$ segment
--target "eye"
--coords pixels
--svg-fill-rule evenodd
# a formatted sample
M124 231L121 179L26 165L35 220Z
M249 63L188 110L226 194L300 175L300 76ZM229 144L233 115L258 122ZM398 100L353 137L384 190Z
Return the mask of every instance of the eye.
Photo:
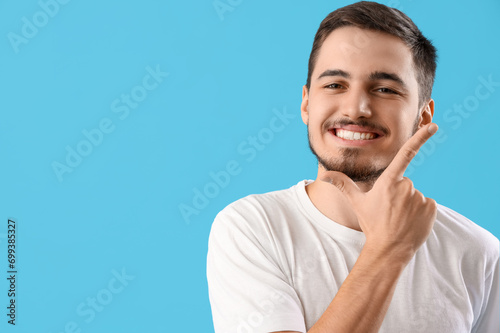
M397 92L391 89L383 87L384 88L378 88L377 91L379 91L383 93L394 94L398 94Z
M334 89L338 89L343 88L343 86L337 83L333 83L328 85L324 88Z

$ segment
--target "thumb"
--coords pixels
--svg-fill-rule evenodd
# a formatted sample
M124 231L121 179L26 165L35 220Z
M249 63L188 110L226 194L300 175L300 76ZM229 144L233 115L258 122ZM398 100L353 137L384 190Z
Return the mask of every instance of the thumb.
M320 180L331 184L343 193L348 199L352 201L356 201L355 198L362 192L352 179L348 177L348 176L341 172L333 171L325 171L321 177Z

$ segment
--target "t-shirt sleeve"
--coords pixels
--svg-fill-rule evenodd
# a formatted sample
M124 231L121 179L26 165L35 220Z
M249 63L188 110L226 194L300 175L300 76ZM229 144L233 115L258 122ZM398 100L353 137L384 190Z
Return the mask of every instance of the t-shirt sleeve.
M215 333L234 333L288 331L306 332L303 312L300 300L276 261L263 244L267 240L260 238L253 229L255 225L245 217L226 208L216 217L211 230L209 239L207 261L207 275L209 294Z
M472 330L472 333L490 333L488 332L496 333L500 332L500 291L499 287L500 281L499 260L497 255L496 265L485 281L485 290L483 298L483 303L481 309L481 313L477 321Z

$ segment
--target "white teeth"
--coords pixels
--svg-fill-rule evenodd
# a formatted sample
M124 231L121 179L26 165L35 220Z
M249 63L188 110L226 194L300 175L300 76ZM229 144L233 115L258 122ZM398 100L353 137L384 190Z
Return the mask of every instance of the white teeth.
M362 132L364 133L359 132L355 132L342 129L338 129L334 132L336 132L336 136L347 140L370 140L375 138L375 134L374 133L370 133Z

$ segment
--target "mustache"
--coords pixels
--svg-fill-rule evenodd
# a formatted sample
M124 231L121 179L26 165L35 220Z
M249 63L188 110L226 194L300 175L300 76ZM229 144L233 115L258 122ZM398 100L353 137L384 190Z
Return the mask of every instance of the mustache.
M349 125L355 125L367 128L367 129L375 132L377 131L381 132L385 135L389 135L389 131L387 128L366 119L359 119L358 121L354 121L350 119L346 118L341 118L339 119L326 121L324 124L324 130L326 131L331 128Z

